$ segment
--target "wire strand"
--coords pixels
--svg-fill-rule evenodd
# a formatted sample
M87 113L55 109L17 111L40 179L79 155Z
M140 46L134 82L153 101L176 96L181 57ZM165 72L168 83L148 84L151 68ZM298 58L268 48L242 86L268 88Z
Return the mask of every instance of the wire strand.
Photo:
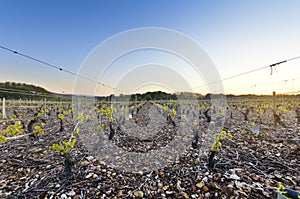
M262 67L248 71L238 74L230 76L226 78L212 82L196 87L193 88L195 89L208 86L208 85L215 84L219 82L221 82L231 79L242 76L248 74L258 71L268 68L272 68L271 69L276 66L287 62L290 61L297 59L299 59L300 57L300 56L296 56L298 57L295 57L288 59L275 63L271 64L267 66Z
M111 86L103 83L101 83L85 76L78 74L75 73L71 71L67 70L63 68L49 63L25 54L0 45L0 49L1 48L4 50L8 51L26 58L40 63L57 70L67 73L76 77L80 77L81 78L89 81L106 87L117 91L124 92L124 91ZM197 87L194 87L192 90L208 86L208 85L215 84L219 82L227 81L227 80L242 76L248 74L262 70L267 68L271 68L271 75L273 71L273 67L293 60L300 59L300 56L296 56L296 57L291 58L275 63L262 67L248 71L238 74L230 76L226 78L212 82L207 83Z
M0 45L0 49L1 48L4 50L8 51L26 58L34 61L45 65L52 68L60 71L63 72L67 73L76 77L80 77L81 78L97 84L102 85L109 88L114 89L112 90L117 90L122 92L123 91L118 89L103 83L101 83L97 81L82 75L74 73L74 72L67 70L63 68L49 63L25 54L14 50Z

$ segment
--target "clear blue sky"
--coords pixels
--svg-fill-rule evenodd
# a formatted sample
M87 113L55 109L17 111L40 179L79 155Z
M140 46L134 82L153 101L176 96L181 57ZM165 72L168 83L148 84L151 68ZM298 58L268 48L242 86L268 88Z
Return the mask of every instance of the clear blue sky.
M130 29L148 27L158 27L172 29L180 32L192 38L202 46L215 64L222 78L240 73L300 55L300 1L296 0L283 1L273 0L218 1L182 0L99 0L95 1L63 0L0 0L0 45L8 47L71 71L77 72L87 55L100 43L111 36ZM30 83L42 86L51 91L71 93L75 77L52 69L40 64L0 49L0 82L11 81ZM271 77L269 69L224 82L224 86L227 93L270 93L274 90L281 92L300 90L300 60L296 60L277 67L277 71ZM109 77L114 78L113 73L118 71L111 71ZM102 94L108 94L110 90L103 90ZM194 85L196 87L203 84L202 82ZM200 92L206 92L203 90L196 90Z

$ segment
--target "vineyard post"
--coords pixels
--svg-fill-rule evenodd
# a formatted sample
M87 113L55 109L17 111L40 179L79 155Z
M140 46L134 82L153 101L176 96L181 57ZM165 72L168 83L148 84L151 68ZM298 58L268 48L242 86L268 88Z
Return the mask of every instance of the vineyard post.
M134 115L138 114L137 113L137 95L135 95L135 99L134 108Z
M44 98L44 115L46 118L46 98Z
M273 110L276 111L276 94L274 90L273 93Z
M80 112L80 98L81 97L77 96L77 111L76 115L78 115Z
M5 98L3 98L2 104L3 102L2 107L2 115L4 119L6 116L5 102Z
M112 106L110 107L114 108L112 107L117 107L116 104L116 98L114 98L112 102Z

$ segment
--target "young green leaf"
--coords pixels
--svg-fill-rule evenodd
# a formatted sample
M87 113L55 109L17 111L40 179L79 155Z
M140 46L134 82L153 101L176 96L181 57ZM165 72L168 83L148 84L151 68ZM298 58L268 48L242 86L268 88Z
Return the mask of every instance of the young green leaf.
M64 120L64 114L60 113L59 115L58 113L58 119L60 120Z
M79 113L77 117L77 119L81 124L84 120L84 117L82 113Z
M1 134L0 138L0 142L1 142L3 143L7 141L5 136L2 136Z
M78 127L73 133L74 136L78 135L79 131Z
M231 140L232 140L233 136L231 133L227 133L227 137Z

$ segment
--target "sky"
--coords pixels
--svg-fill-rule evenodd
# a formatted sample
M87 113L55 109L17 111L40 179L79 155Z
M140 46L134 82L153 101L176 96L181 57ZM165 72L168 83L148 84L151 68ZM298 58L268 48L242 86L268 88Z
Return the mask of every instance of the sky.
M197 0L94 0L87 1L79 0L0 0L0 45L49 63L93 80L88 83L84 79L74 76L4 50L0 48L0 82L10 81L34 84L58 93L69 93L99 95L142 92L158 90L173 92L185 91L202 93L213 92L219 92L223 89L226 94L271 94L274 90L278 93L290 93L300 91L300 59L292 60L277 66L272 70L268 68L227 80L219 82L217 88L210 84L218 76L220 80L294 57L300 56L300 1L296 0L283 1L277 0L261 0L227 1L215 0L211 1ZM123 54L118 54L126 42L127 47L140 40L145 34L133 37L129 40L120 40L121 44L105 45L128 33L147 28L155 28L172 32L185 37L197 44L204 52L200 51L201 63L192 63L185 59L184 52L176 53L158 47L165 41L173 48L180 42L172 40L167 36L160 38L165 34L150 35L150 46L155 42L156 48L150 49L146 47L129 51ZM115 53L115 59L105 65L101 63L112 55L108 53ZM198 52L192 51L192 48L185 51L196 56ZM211 66L211 71L204 67ZM181 44L183 50L186 44ZM209 76L212 72L214 77Z

